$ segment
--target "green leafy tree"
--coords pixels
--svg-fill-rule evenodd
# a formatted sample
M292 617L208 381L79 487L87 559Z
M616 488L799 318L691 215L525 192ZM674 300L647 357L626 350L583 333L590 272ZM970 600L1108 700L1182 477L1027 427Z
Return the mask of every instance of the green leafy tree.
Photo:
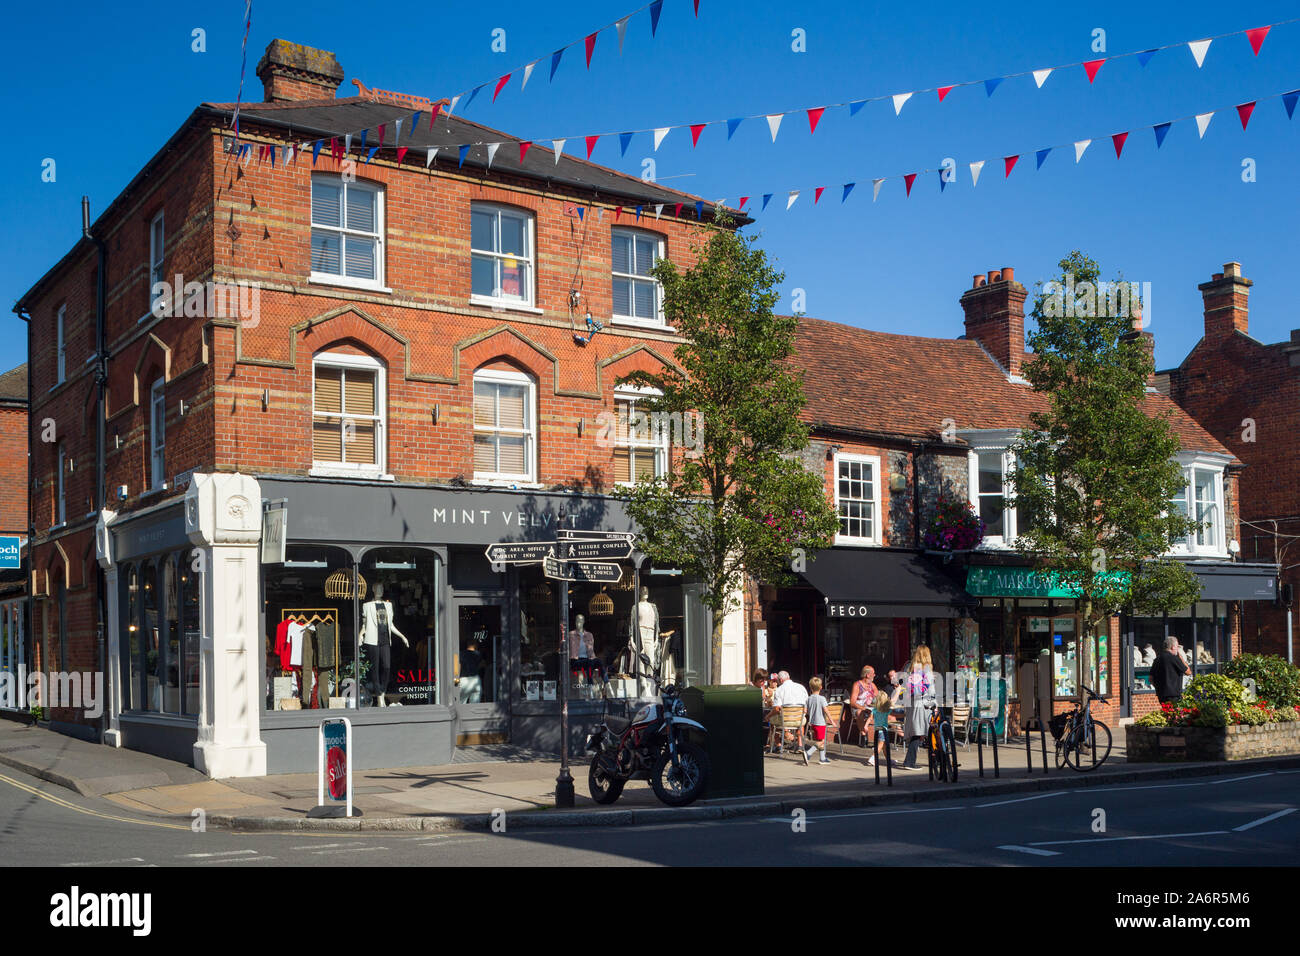
M703 603L713 612L709 682L720 680L723 619L738 604L737 595L748 575L773 584L787 583L810 551L830 546L839 521L826 498L823 477L805 469L797 456L808 444L808 430L798 417L806 402L801 376L790 362L797 320L773 314L783 277L751 239L736 234L725 220L700 245L696 264L683 272L665 258L653 270L663 288L664 316L685 339L673 352L678 369L633 373L624 380L662 393L643 402L653 428L695 422L679 431L685 447L663 477L639 481L625 492L630 512L642 531L641 547L657 562L700 578Z
M1076 250L1060 262L1061 276L1038 289L1032 317L1038 328L1027 337L1034 354L1022 373L1035 391L1047 398L1048 410L1031 415L1031 428L1022 431L1014 447L1016 462L1011 479L1013 504L1027 519L1018 546L1039 556L1044 566L1058 574L1062 584L1079 592L1087 633L1129 606L1143 613L1179 610L1197 601L1201 589L1195 576L1181 563L1166 557L1174 540L1193 532L1198 524L1169 503L1184 490L1184 476L1174 457L1181 447L1166 415L1150 415L1144 408L1145 383L1152 368L1152 357L1134 332L1134 308L1117 307L1123 300L1098 288L1099 265Z

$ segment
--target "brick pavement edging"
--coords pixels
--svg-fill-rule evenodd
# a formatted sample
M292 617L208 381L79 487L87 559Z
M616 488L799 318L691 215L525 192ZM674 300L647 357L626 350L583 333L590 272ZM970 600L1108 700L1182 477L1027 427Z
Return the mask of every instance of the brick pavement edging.
M665 807L584 811L529 810L509 812L506 817L508 830L603 826L628 826L727 819L771 813L785 815L797 810L843 810L902 803L931 802L977 796L1072 789L1199 776L1235 775L1242 772L1300 768L1300 756L1224 763L1169 765L1097 774L1080 773L974 784L937 785L918 790L898 790L837 795L755 799L742 803L681 808ZM208 814L209 827L243 831L285 832L302 831L489 831L493 820L492 814L472 814L308 819L304 817L264 817L233 814Z

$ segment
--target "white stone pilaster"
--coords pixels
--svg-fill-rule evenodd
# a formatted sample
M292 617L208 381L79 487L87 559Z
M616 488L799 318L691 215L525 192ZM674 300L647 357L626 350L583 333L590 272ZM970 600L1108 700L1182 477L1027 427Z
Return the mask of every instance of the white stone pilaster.
M214 778L266 775L266 746L260 738L261 709L259 669L260 630L259 625L261 494L257 480L241 474L195 474L186 493L185 514L187 535L202 555L202 632L200 644L200 709L194 755L194 767Z
M109 719L101 738L102 744L121 748L122 740L119 718L122 710L120 609L119 604L119 569L113 549L113 535L110 526L117 516L116 512L105 509L100 512L95 528L96 560L104 571L106 620L105 625L105 641L106 649L104 686L107 699L103 703Z

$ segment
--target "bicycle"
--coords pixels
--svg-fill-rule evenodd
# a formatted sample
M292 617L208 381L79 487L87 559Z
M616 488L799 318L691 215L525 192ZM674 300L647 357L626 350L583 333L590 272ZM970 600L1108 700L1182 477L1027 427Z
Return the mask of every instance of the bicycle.
M950 723L943 717L937 704L929 704L930 714L926 737L929 754L929 767L931 775L944 782L957 780L958 768L955 739Z
M1089 687L1082 686L1087 698L1082 705L1076 704L1074 710L1067 712L1063 732L1056 746L1056 767L1068 766L1076 771L1083 772L1094 770L1110 756L1112 741L1111 733L1106 724L1091 716L1091 701L1101 699ZM1085 751L1091 758L1086 764L1083 758Z

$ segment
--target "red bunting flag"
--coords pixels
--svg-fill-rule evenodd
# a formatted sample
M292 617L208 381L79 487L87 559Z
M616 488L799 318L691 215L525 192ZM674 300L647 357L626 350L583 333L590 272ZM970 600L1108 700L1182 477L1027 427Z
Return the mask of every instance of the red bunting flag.
M742 209L748 201L749 197L747 196L740 197L738 209Z
M616 222L620 219L623 211L623 206L618 206L615 210L615 218Z
M594 148L594 146L599 138L599 134L590 135L585 138L587 149L587 158L590 159Z
M1264 26L1264 27L1247 30L1246 35L1256 56L1258 55L1263 42L1270 30L1272 26Z
M1009 178L1010 173L1018 160L1019 156L1018 154L1004 157L1005 174L1004 178Z
M597 33L592 33L586 37L585 41L586 57L586 64L588 69L589 69L592 56L597 37Z
M520 157L520 164L522 165L528 151L532 144L532 141L522 141L519 143Z
M493 96L493 103L501 91L506 85L510 79L512 74L507 73L499 79L496 85Z
M697 145L699 137L705 127L706 124L696 124L690 126L692 137L693 148Z
M1121 153L1128 135L1128 132L1113 134L1112 139L1114 145L1117 158L1120 158Z
M407 147L399 147L397 150L397 160L398 164L401 164L406 153L407 153L408 149Z
M379 134L379 145L382 147L384 143L386 128L386 124L379 124L378 130Z
M674 209L674 216L680 217L680 215L683 204L679 202L675 204Z
M694 0L694 13L697 18L698 16L699 0Z
M815 108L807 110L810 126L810 135L815 133L816 128L825 108Z
M939 101L942 102L946 96L954 87L952 84L947 86L939 87L937 90Z
M341 153L341 148L340 148L336 137L331 137L330 142L330 151L331 157L337 161Z
M816 205L820 198L823 192L825 187L820 187L816 187L815 192L814 205Z
M910 192L917 175L916 173L904 175L906 193L910 198Z
M439 114L442 107L441 100L432 104L432 107L430 112L429 129L432 130L436 119Z
M1083 63L1086 72L1090 83L1094 81L1095 77L1101 66L1105 62L1105 58L1094 60Z
M1244 131L1245 130L1256 103L1255 100L1251 102L1239 105L1236 108Z

